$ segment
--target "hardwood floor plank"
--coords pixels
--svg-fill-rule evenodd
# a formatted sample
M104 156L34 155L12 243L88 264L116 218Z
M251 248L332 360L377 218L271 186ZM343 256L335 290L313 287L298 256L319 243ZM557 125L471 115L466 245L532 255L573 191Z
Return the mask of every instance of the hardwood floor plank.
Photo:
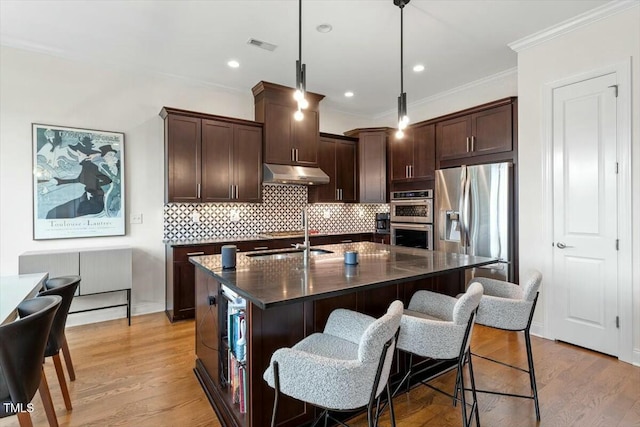
M163 313L133 317L131 327L123 320L73 327L66 331L76 373L76 381L67 383L74 409L66 411L59 387L52 387L52 398L60 427L113 426L157 427L162 426L199 427L220 425L193 372L195 357L194 321L186 321L170 324ZM481 421L484 426L531 427L597 426L640 427L640 368L619 361L615 358L562 343L531 337L540 398L542 421L536 422L533 401L485 394L478 395ZM460 407L453 407L449 398L423 386L416 386L408 393L402 393L394 399L398 427L456 427L461 425ZM523 367L527 366L523 335L475 326L471 349L476 353ZM478 358L473 359L478 387L528 394L530 390L528 375ZM35 412L31 415L34 426L48 426L47 420L40 397L34 397ZM453 389L456 373L448 372L433 383L437 386L449 390ZM18 417L0 419L0 427L18 427ZM54 363L47 363L44 370L49 378L55 378ZM352 423L354 427L366 426L366 418L358 417ZM381 425L389 426L388 410L384 412Z

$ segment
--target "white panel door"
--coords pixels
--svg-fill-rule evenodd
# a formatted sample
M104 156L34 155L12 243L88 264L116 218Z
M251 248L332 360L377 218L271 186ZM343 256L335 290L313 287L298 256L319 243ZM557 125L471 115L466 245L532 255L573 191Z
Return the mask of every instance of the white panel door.
M619 334L616 323L617 311L617 209L616 73L606 75L554 89L553 94L553 129L554 271L552 288L554 311L551 328L556 339L564 341L612 355L618 355Z

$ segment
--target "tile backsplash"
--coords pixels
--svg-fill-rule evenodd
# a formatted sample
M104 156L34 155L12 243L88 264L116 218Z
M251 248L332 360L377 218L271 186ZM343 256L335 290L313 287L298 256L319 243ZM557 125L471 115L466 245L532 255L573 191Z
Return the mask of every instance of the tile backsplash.
M301 230L301 211L305 206L309 206L309 228L322 233L358 232L372 232L375 227L375 212L389 212L389 206L385 204L307 204L307 186L262 184L262 203L169 203L164 205L164 240L198 239L254 236L266 232L294 230Z

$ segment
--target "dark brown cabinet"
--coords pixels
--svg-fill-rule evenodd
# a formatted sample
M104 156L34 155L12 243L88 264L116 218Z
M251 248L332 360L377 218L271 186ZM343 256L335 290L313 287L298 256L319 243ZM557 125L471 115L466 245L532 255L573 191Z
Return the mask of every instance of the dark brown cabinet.
M422 180L429 180L434 179L435 173L435 124L417 124L406 129L404 137L399 139L392 135L389 144L390 150L390 178L392 182L408 182Z
M202 162L203 166L202 175L202 202L242 201L247 202L261 202L261 182L262 160L261 152L262 142L262 131L260 127L235 124L217 120L202 120Z
M293 117L298 105L293 98L294 89L288 87L266 82L260 82L252 89L254 96L256 121L264 124L263 150L265 163L297 165L306 166L317 166L318 162L317 154L319 135L319 103L325 96L307 92L306 97L309 103L309 107L303 111L304 119L297 122Z
M437 157L439 162L443 161L468 158L512 151L514 138L513 125L513 105L510 101L508 104L485 109L468 114L438 122L436 127Z
M195 202L200 201L201 163L201 119L173 114L162 115L167 110L163 109L160 115L165 119L165 202Z
M387 140L391 128L359 128L344 133L348 136L358 138L358 199L360 203L386 203L388 198L387 177Z
M219 254L221 250L222 245L218 244L212 245L176 247L167 246L165 250L166 262L166 300L165 311L170 321L174 321L186 319L194 317L195 309L195 266L188 260L192 256Z
M261 202L262 154L262 127L259 123L174 109L164 107L160 114L165 119L165 202Z
M321 134L318 149L318 166L329 176L330 180L329 184L314 186L310 187L308 191L308 198L309 202L323 202L327 203L334 202L357 202L357 151L356 140L344 137L326 134Z

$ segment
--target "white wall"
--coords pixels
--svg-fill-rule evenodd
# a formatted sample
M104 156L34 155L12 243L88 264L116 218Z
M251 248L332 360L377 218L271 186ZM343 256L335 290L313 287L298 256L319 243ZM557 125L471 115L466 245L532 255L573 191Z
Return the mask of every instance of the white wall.
M548 177L543 176L543 149L545 136L543 132L544 111L542 111L544 86L549 83L632 59L632 195L632 220L633 300L621 302L633 307L633 345L636 363L640 362L640 275L640 190L640 80L637 63L640 58L640 6L625 11L519 52L518 57L519 133L520 184L519 192L528 196L520 198L520 253L527 255L520 258L520 272L530 268L544 269L544 284L553 284L549 261L550 242L541 230L545 220L545 205L544 182ZM545 306L543 297L537 310L535 320L538 332L544 333L544 318Z

